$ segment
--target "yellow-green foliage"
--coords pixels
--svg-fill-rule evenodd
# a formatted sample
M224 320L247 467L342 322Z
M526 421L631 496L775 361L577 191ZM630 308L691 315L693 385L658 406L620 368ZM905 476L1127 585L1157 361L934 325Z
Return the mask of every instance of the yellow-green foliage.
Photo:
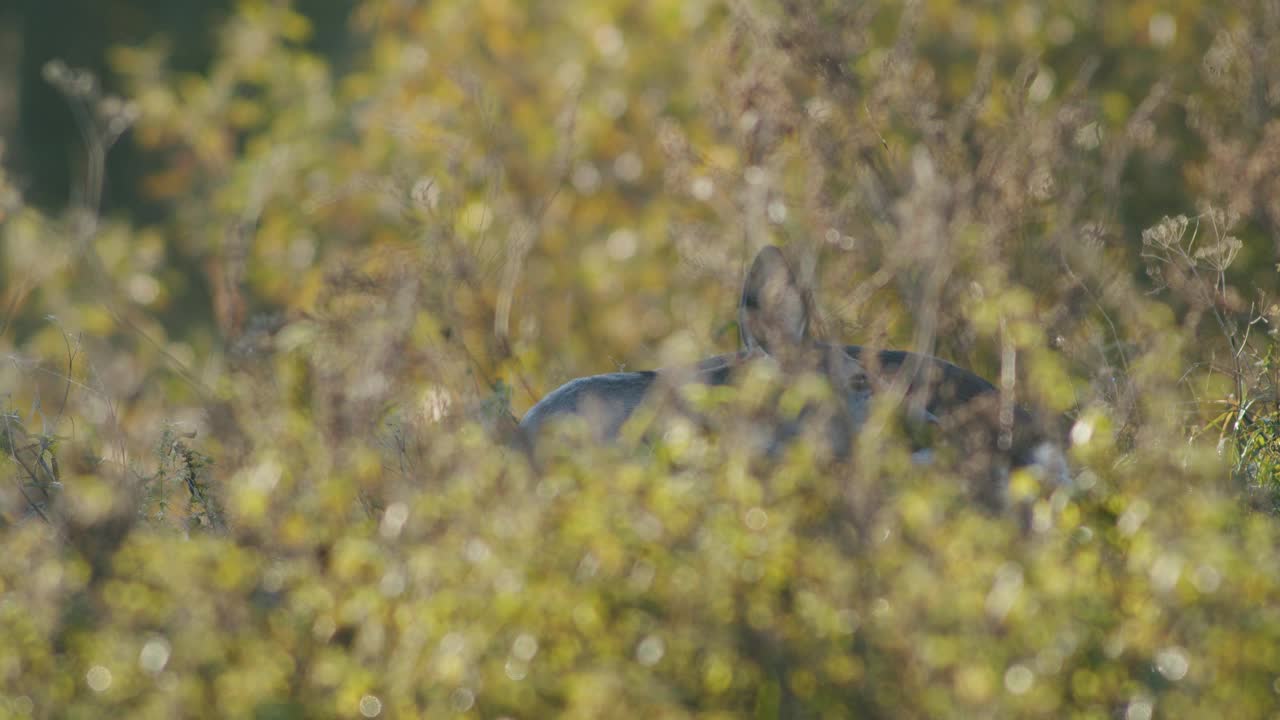
M748 0L360 2L341 41L317 45L302 6L245 0L217 29L218 53L198 74L170 71L161 40L110 54L126 100L109 99L62 64L46 73L86 123L85 206L48 216L22 204L20 178L0 177L0 351L0 449L0 715L22 717L515 717L1249 718L1274 716L1280 704L1280 535L1276 517L1275 239L1280 238L1280 18L1268 0L1151 3ZM914 466L887 408L859 439L853 464L832 465L799 443L776 459L745 456L739 435L683 418L640 412L615 446L591 447L562 436L531 463L512 437L512 418L571 376L687 363L735 348L734 305L745 261L764 243L785 244L816 296L827 338L928 351L976 370L1040 413L1069 450L1074 483L1060 488L1027 471L1014 473L1006 512L977 508L944 449L936 466ZM142 189L170 211L159 224L95 215L101 155L125 129L155 157ZM754 387L688 393L712 417L761 416L773 395Z

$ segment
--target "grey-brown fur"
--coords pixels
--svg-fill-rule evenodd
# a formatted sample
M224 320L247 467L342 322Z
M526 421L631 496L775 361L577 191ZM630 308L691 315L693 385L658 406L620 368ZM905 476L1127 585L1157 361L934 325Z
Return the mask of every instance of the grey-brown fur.
M739 322L743 349L737 353L712 357L691 368L604 374L573 379L545 397L522 418L519 428L532 448L548 423L558 417L579 416L587 419L596 438L604 442L615 438L624 422L660 386L687 384L721 385L732 382L737 369L766 355L779 363L785 375L822 372L847 402L826 416L832 455L847 457L854 435L864 422L872 395L891 386L923 407L923 419L957 438L969 454L1003 455L1012 466L1043 462L1043 447L1029 415L1017 407L1001 421L999 392L991 383L976 374L939 358L899 350L878 350L816 342L810 339L807 302L779 249L767 246L758 254L747 275L739 307ZM775 443L784 442L798 432L779 423L775 429Z

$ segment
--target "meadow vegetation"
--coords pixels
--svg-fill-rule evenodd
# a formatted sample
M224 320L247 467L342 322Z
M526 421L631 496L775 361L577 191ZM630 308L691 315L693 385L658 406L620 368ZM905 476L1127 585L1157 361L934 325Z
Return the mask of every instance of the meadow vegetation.
M0 715L18 717L953 718L1275 717L1280 703L1280 360L1275 349L1280 310L1280 11L1272 0L1172 0L1163 3L747 0L360 2L336 51L318 52L302 4L245 0L214 29L218 52L201 72L172 71L165 40L113 49L111 86L62 62L45 68L84 130L77 200L57 212L27 205L20 176L0 174ZM778 458L748 457L730 437L685 420L641 414L620 443L598 448L566 437L532 465L511 440L513 419L566 379L591 373L681 365L737 348L734 309L745 265L763 244L784 245L816 297L826 339L933 353L984 375L1056 428L1072 467L1067 486L1015 472L1006 513L975 506L954 463L917 466L888 406L858 438L857 462L834 469L802 442ZM151 158L140 192L166 209L160 221L98 211L111 147L125 134ZM691 399L712 412L755 414L773 396L755 386Z

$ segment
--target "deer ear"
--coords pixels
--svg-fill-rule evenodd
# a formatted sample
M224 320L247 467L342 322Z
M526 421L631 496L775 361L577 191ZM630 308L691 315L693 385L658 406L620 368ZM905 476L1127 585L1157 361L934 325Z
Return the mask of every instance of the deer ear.
M739 306L739 328L742 345L749 350L760 349L771 356L801 345L808 339L809 314L804 296L780 249L768 245L758 253L746 277Z

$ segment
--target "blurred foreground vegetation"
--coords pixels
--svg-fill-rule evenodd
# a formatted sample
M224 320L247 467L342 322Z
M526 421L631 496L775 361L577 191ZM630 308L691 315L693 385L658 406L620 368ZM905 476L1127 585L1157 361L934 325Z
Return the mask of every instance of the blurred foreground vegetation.
M243 1L201 32L216 50L198 71L171 67L183 37L113 46L104 79L55 60L42 68L82 130L71 203L49 210L26 204L20 170L0 176L0 471L0 715L23 717L917 717L1276 717L1280 701L1280 554L1276 329L1280 199L1280 11L1268 0L1151 3L744 0L371 2L354 4L340 37L318 42L304 4ZM511 420L567 378L591 373L684 364L736 348L733 311L744 265L762 244L785 244L817 296L827 338L935 353L987 376L1059 426L1074 468L1071 487L1043 487L1030 472L1013 477L1015 508L1000 516L974 508L948 464L915 468L889 426L862 434L856 466L831 469L799 445L780 462L742 456L729 440L677 421L646 444L554 448L536 470L509 444ZM160 214L100 203L118 140L149 158L132 192Z

